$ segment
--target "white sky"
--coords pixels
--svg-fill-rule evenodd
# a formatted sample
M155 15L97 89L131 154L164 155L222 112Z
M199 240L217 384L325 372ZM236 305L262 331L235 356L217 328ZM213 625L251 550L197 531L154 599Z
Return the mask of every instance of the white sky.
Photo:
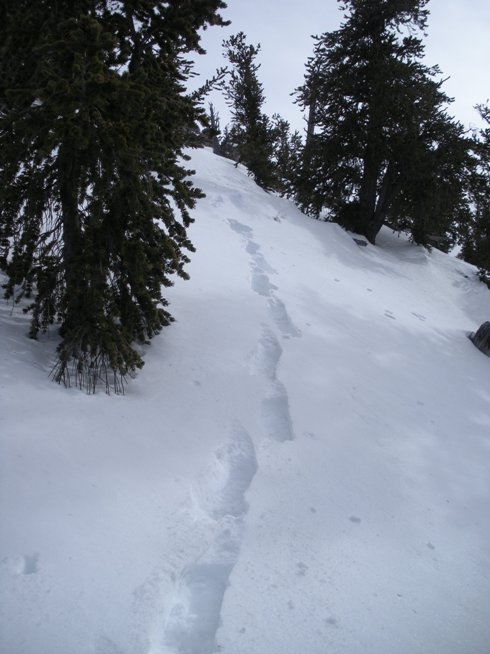
M211 75L216 67L223 64L221 42L227 37L242 30L246 35L248 43L261 44L259 79L263 84L267 102L264 110L270 115L276 112L288 119L294 128L302 129L304 124L301 113L289 94L302 82L307 58L311 55L313 46L311 35L334 30L340 26L342 15L335 0L228 0L228 7L222 14L233 23L228 27L208 29L204 34L202 42L208 54L197 62L196 71L207 77ZM465 124L479 124L478 114L473 108L475 104L485 102L490 96L490 0L431 0L428 5L430 13L426 43L426 64L431 65L439 64L444 78L449 77L443 88L449 96L456 98L449 111ZM224 101L214 94L211 99L220 111L222 128L229 119Z

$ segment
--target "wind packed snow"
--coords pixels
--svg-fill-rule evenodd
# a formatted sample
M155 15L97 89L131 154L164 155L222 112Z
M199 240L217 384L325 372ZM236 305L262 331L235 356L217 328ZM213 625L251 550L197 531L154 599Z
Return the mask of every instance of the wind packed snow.
M198 250L188 268L192 281L178 281L167 293L176 322L146 349L146 365L123 396L89 395L48 381L58 339L54 331L38 342L27 340L28 319L19 308L1 304L0 377L1 407L1 535L0 568L1 608L0 651L4 654L472 654L490 652L490 361L466 337L490 316L490 292L476 280L474 267L436 250L430 253L385 230L376 246L359 247L340 227L305 218L290 202L261 191L242 168L205 150L192 153L195 180L208 196L197 207L190 235Z

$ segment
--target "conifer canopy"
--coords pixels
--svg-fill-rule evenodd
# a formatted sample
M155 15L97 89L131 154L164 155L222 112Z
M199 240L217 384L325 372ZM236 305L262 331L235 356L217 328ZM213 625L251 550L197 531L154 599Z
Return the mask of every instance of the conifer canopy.
M308 136L303 157L303 169L298 183L297 198L302 207L316 216L323 215L364 236L373 243L381 226L386 223L397 229L408 230L417 243L427 244L431 234L449 234L467 214L464 189L468 147L462 127L446 113L450 99L442 92L439 68L428 68L422 61L424 48L421 37L427 25L427 0L345 0L339 4L344 11L344 21L340 29L317 37L313 55L308 62L305 83L298 91L298 103L309 110Z
M193 142L196 127L205 114L195 97L186 93L186 81L193 70L185 55L192 52L201 52L199 31L207 26L225 24L218 12L226 6L221 0L72 0L68 2L14 0L2 4L0 33L0 267L7 273L6 298L27 299L32 318L30 334L33 338L52 323L60 322L62 338L53 375L56 380L79 385L93 391L101 377L108 388L122 391L124 378L144 363L133 345L146 342L172 321L161 288L171 286L173 276L187 277L184 267L193 248L185 230L192 221L189 211L202 194L189 180L182 149Z
M469 177L469 193L471 212L469 220L461 225L461 231L462 254L463 258L478 267L480 277L490 288L490 104L481 104L476 107L483 122L483 127L475 132L472 143L472 151L474 158L474 164L471 169Z
M225 151L247 167L257 184L267 190L272 189L276 182L272 168L273 146L270 121L263 111L265 97L262 85L258 78L258 71L261 65L256 62L256 58L260 51L260 44L256 46L247 44L245 33L239 32L223 42L224 53L231 66L226 88L226 96L232 115L232 125L225 138L224 147Z

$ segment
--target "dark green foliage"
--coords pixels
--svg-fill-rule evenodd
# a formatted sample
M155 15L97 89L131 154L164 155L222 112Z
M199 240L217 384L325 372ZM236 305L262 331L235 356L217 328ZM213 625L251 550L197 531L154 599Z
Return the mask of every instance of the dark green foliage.
M469 192L471 204L471 215L469 220L461 226L462 257L479 268L480 277L490 288L490 106L480 104L477 108L486 126L476 133L473 140L473 151L475 159L475 164L471 172L469 184Z
M226 97L232 113L232 123L223 140L224 153L233 154L233 158L246 166L257 183L265 189L274 189L275 181L271 165L273 150L269 118L261 111L265 100L262 86L256 74L260 66L256 62L256 58L260 51L260 46L247 45L244 33L240 32L223 42L225 56L232 66L226 88Z
M207 123L201 133L201 135L204 145L212 147L214 154L222 155L220 140L221 131L220 124L220 119L219 114L211 102L209 105L209 111L207 115Z
M303 170L298 182L297 198L300 205L315 216L323 215L366 237L373 243L381 226L386 222L396 229L407 229L418 243L429 243L430 235L450 232L467 210L464 200L464 181L468 144L463 137L462 127L448 116L445 109L450 99L441 91L442 82L436 81L439 70L421 64L424 48L415 30L425 30L427 18L426 0L347 0L340 5L347 13L340 29L317 38L313 57L308 61L305 85L298 90L298 102L310 112L308 134L303 155Z
M303 145L301 137L298 131L291 132L291 128L288 122L279 115L274 113L271 120L270 135L272 146L272 164L275 178L274 189L280 194L287 197L294 197L298 175L300 174Z
M235 131L228 125L226 125L222 132L219 145L221 155L234 161L238 163L240 162L240 156L238 148L234 138Z
M183 56L194 50L200 51L198 30L207 24L222 24L217 11L226 5L219 0L189 2L78 0L66 2L18 0L7 3L0 31L0 265L7 274L6 297L31 299L28 309L32 312L31 337L59 320L63 339L58 349L59 359L53 373L55 380L94 390L99 379L120 392L125 377L144 363L132 344L146 342L172 321L161 288L172 284L171 276L187 277L184 267L193 248L185 229L192 221L188 211L203 194L188 181L189 171L179 162L184 147L191 143L205 112L184 89L192 68Z

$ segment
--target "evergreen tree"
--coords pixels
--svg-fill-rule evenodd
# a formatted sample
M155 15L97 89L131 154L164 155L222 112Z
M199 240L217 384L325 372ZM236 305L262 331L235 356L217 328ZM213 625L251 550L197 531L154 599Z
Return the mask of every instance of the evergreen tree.
M214 155L215 154L221 155L222 154L219 136L221 135L220 121L220 117L213 104L209 103L209 111L206 117L207 119L207 123L201 134L205 145L212 147Z
M299 153L299 163L295 178L294 189L294 194L296 202L304 212L319 218L325 203L324 193L319 185L317 189L318 179L314 167L319 166L321 150L319 139L315 137L316 117L318 101L318 90L322 81L319 75L320 58L309 58L307 65L307 78L304 86L297 90L297 95L295 103L302 105L307 111L307 122L305 142Z
M272 161L275 177L275 185L274 189L280 194L287 197L293 197L295 192L296 184L296 180L299 173L301 162L301 155L303 148L301 137L298 131L292 132L289 123L278 114L272 115L270 131L272 146Z
M0 265L9 277L4 289L7 298L30 298L32 338L54 321L60 321L62 338L53 378L94 391L99 379L121 392L125 376L141 366L143 360L132 344L149 340L172 320L161 287L172 285L171 276L188 277L183 268L193 248L185 230L191 221L189 211L202 194L188 180L189 171L180 163L184 147L192 142L192 134L205 112L184 89L192 67L184 56L192 51L203 52L199 44L199 30L207 25L224 24L217 11L226 6L221 0L164 2L153 0L75 0L65 2L19 0L3 4L0 40Z
M234 136L235 130L228 125L226 125L222 133L222 136L220 140L220 154L225 157L230 159L238 163L240 162L240 156L238 148Z
M467 210L464 200L464 182L468 145L461 126L447 115L446 110L449 99L441 90L442 82L435 80L440 72L437 67L429 68L420 62L425 48L416 32L425 30L427 22L427 0L341 0L341 7L346 13L340 29L317 38L313 57L308 62L305 83L298 91L298 102L310 111L310 122L303 160L303 173L297 191L298 202L307 210L316 215L324 214L348 228L364 235L373 243L380 228L386 222L396 229L408 229L418 243L428 243L431 234L450 231Z
M232 124L226 135L225 149L236 151L238 161L246 166L257 183L265 189L270 189L274 187L275 181L271 166L272 154L272 147L269 118L262 111L263 104L265 99L262 85L258 79L257 72L260 66L256 62L256 58L260 51L260 46L247 45L245 36L242 31L223 42L225 56L232 66L226 90L226 97L231 110L232 118Z
M469 183L469 193L472 211L470 219L462 225L462 257L479 268L480 277L490 288L490 105L478 105L477 109L484 122L485 126L475 134L473 142L473 149L475 160L475 164L471 172Z

